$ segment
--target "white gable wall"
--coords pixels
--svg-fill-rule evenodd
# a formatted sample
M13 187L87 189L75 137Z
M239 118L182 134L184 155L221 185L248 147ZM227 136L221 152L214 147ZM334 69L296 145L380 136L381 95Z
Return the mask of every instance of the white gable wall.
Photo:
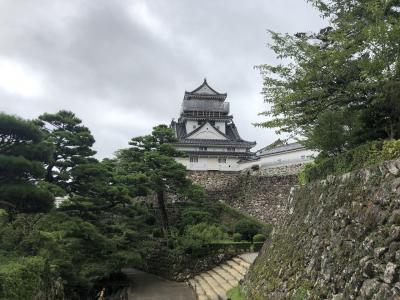
M208 86L204 84L199 90L194 93L199 94L215 95L215 92L211 90Z
M198 157L198 162L194 163L190 162L189 156L184 158L176 158L176 161L184 165L188 170L201 171L213 170L214 171L238 171L239 169L238 158L226 158L226 163L218 163L218 157Z
M298 150L289 152L279 153L263 156L259 156L260 159L255 161L240 164L239 169L241 170L249 168L253 165L259 165L261 169L277 166L283 165L287 165L311 162L319 153L308 149L300 149Z
M186 133L188 134L195 130L196 129L200 126L202 125L198 125L198 122L196 121L187 121L186 124Z
M210 139L227 140L227 138L214 129L213 126L208 123L205 123L199 131L188 137L188 139Z
M226 123L224 122L215 122L215 127L220 131L225 134L226 134L226 126L225 128Z

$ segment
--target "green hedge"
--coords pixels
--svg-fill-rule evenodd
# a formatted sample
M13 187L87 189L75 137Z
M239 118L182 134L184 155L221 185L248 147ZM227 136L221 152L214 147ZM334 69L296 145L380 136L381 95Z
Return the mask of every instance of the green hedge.
M43 283L43 277L45 270L45 261L42 257L36 256L30 257L23 257L16 259L5 261L4 257L1 257L0 262L0 299L16 299L25 300L36 299L41 290Z
M399 159L400 157L400 140L395 140L391 141L376 141L364 144L355 148L333 157L323 158L317 158L314 163L309 164L298 174L299 182L303 184L316 180L324 179L329 175L339 175L388 160Z

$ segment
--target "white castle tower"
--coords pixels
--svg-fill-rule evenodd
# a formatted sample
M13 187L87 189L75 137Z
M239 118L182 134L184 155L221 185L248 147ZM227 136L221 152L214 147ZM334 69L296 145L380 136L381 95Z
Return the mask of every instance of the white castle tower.
M176 159L186 166L188 170L192 170L205 171L209 170L228 171L239 171L238 161L250 158L254 154L249 150L256 145L256 143L246 141L241 138L233 121L233 116L229 114L229 103L225 101L227 97L226 93L222 94L217 92L209 86L206 80L196 89L191 92L185 92L180 116L177 122L172 120L171 127L174 131L178 141L175 145L177 149L186 153L187 157Z

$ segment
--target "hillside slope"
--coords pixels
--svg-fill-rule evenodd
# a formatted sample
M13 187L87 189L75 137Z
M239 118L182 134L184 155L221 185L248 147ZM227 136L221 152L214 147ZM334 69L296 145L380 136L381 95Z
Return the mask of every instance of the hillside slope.
M248 299L400 299L400 283L399 279L400 263L400 160L387 162L377 166L336 177L329 177L325 180L311 183L297 188L288 200L287 207L289 215L275 230L270 241L265 244L261 253L245 278L243 289Z

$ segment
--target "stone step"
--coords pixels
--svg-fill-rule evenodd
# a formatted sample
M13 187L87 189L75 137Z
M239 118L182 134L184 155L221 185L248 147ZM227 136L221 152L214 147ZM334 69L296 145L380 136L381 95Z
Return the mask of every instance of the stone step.
M214 279L214 280L218 282L221 287L225 290L228 290L236 286L233 283L232 285L232 281L229 281L222 277L217 273L212 270L211 270L206 273L210 276Z
M226 280L229 281L238 281L238 279L236 278L231 274L220 266L217 267L212 270L217 273Z
M200 275L212 288L218 296L218 299L221 300L226 300L226 290L212 277L208 275L206 274L208 273L204 273Z
M207 300L220 300L218 295L214 290L209 284L206 280L205 281L201 275L199 275L194 278L194 279L197 283L197 285L195 286L199 287L200 286L202 290L205 294L207 298Z
M248 253L234 258L206 272L200 274L189 280L188 282L195 292L198 300L227 300L226 292L232 288L236 287L245 274L256 257L258 253Z
M250 263L249 263L241 258L242 257L236 257L232 259L233 261L237 263L241 266L247 270L250 266Z
M207 300L208 298L205 291L201 285L194 279L190 279L189 282L189 284L193 290L194 290L196 294L198 299L203 298Z
M232 276L238 281L240 281L243 277L243 275L242 275L237 271L230 266L226 264L222 264L224 265L221 265L221 269L222 268Z
M247 269L246 269L240 265L233 261L227 261L226 264L233 268L243 276L244 276L247 271Z
M239 257L244 260L251 264L254 262L258 255L258 252L252 252L254 253L249 253L241 254Z

